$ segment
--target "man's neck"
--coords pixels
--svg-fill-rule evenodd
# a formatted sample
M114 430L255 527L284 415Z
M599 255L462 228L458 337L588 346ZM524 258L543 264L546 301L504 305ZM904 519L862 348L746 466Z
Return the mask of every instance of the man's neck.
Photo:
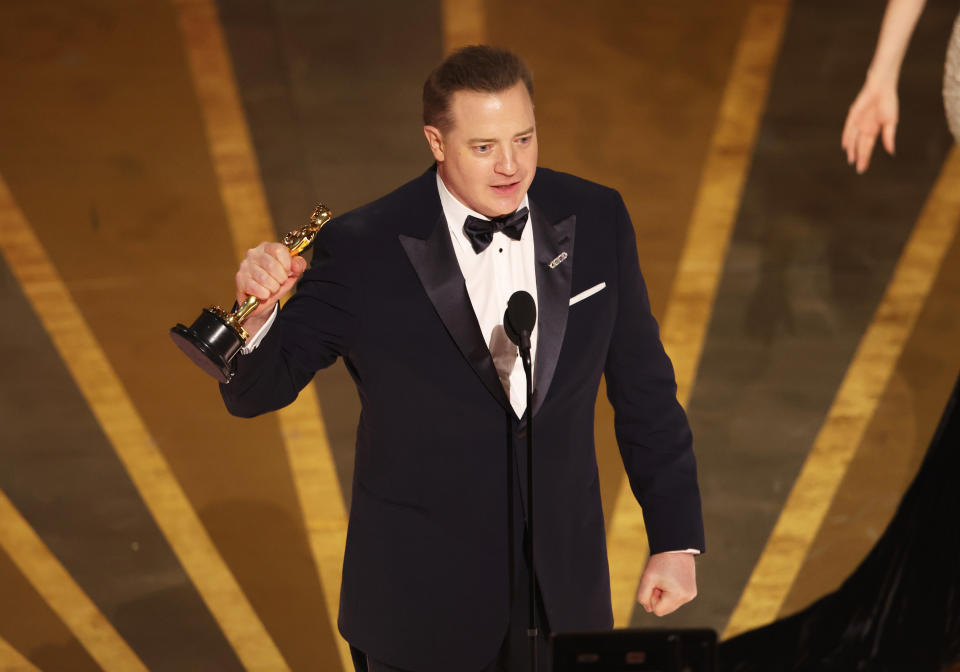
M485 218L490 218L474 210L461 199L448 185L448 181L444 175L443 164L438 164L437 173L439 180L438 179L441 191L454 200L458 205L467 210L469 215Z

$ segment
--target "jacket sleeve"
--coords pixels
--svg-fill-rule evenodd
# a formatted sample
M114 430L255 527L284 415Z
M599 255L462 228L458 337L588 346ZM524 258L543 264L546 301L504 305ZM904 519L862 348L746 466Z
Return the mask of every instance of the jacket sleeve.
M295 400L300 390L307 385L318 370L332 365L338 356L347 357L359 330L362 296L357 243L349 233L350 224L334 220L326 225L315 240L312 263L299 282L295 293L280 311L274 323L258 347L250 353L238 355L235 361L236 374L231 382L220 386L221 395L230 413L242 417L251 417L281 408Z
M652 314L644 281L639 266L634 230L622 199L617 194L616 215L616 246L618 282L617 311L613 335L605 364L607 394L614 409L616 437L632 490L643 510L651 553L690 549L705 550L701 506L691 432L684 410L677 401L674 370L660 340L658 326Z

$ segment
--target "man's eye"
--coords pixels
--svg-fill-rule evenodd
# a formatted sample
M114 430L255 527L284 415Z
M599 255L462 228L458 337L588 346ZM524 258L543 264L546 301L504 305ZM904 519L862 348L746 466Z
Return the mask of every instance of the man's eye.
M482 153L488 152L491 146L486 144L484 145L479 145L474 147L475 150Z
M518 142L521 144L529 144L532 138L532 136L524 136L520 138L518 138Z

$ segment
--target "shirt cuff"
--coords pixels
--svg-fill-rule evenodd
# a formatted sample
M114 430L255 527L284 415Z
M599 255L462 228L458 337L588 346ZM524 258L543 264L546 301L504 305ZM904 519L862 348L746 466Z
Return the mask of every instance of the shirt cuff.
M279 310L278 303L271 314L263 325L255 335L249 338L245 345L240 350L241 354L249 354L258 347L274 322Z
M697 555L701 554L701 550L691 548L689 549L669 551L666 551L666 553L677 554L686 554Z

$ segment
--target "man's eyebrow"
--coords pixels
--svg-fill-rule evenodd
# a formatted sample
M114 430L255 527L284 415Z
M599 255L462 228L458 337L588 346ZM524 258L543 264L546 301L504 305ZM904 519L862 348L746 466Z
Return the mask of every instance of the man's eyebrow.
M472 138L468 140L468 144L492 144L496 142L496 138ZM521 137L533 133L536 127L532 126L514 135L513 137Z

